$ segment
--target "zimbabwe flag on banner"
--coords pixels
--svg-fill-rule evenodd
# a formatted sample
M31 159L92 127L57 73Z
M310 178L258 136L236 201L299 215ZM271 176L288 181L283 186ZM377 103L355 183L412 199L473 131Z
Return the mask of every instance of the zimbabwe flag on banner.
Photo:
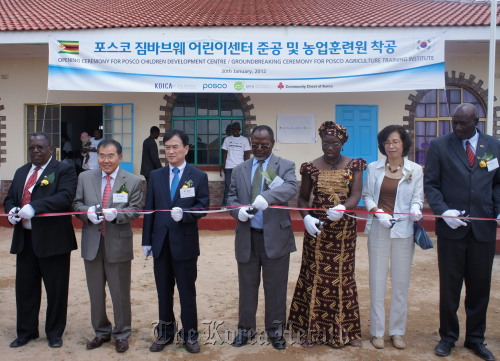
M64 41L58 40L59 44L59 52L57 53L79 54L79 41Z

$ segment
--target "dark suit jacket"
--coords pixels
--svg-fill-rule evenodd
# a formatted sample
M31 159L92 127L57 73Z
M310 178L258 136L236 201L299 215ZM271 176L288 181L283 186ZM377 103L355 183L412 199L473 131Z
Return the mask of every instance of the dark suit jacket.
M42 213L65 212L71 212L71 205L76 192L77 180L75 169L52 158L40 176L32 191L31 204L35 211L35 216ZM67 253L77 249L77 245L70 214L66 216L42 217L35 217L31 219L32 229L32 242L35 255L41 258ZM32 164L28 163L17 170L4 202L6 213L16 206L20 208L25 181ZM14 228L11 253L16 254L22 252L24 245L24 233L21 221ZM41 186L40 181L54 172L54 181L46 186Z
M142 158L140 174L145 176L147 179L150 175L151 171L156 169L163 168L158 154L158 147L155 139L150 136L144 140L143 145L142 154Z
M424 175L424 189L429 204L434 214L440 215L448 209L465 210L467 214L473 217L496 218L500 210L500 168L490 171L479 166L479 161L486 153L490 153L498 159L500 155L500 141L488 135L480 133L477 146L475 165L471 167L461 142L453 132L431 141L427 157ZM475 220L470 222L467 226L459 227L455 230L448 227L443 219L436 218L436 232L437 236L450 239L462 239L471 228L476 239L481 242L494 242L496 238L496 231L497 223L493 221L483 221Z
M272 259L278 258L296 250L295 239L293 233L289 211L275 208L268 208L263 213L265 250L268 257ZM272 154L266 170L274 169L277 175L285 181L282 185L273 189L269 189L265 181L261 194L270 205L288 206L288 201L297 194L297 187L294 163L290 161L276 156ZM227 202L228 206L250 205L252 160L254 159L249 159L233 169ZM245 222L238 221L236 230L235 249L237 262L248 262L251 255L251 220ZM238 219L239 208L235 208L230 211L232 217Z
M166 237L168 236L172 256L174 260L186 260L196 258L200 253L197 220L206 215L202 213L184 213L181 222L175 222L172 218L170 212L156 212L144 216L142 245L151 245L153 257L159 257ZM145 210L164 210L179 207L183 209L194 208L202 210L209 207L209 197L208 178L206 173L187 164L181 178L172 203L170 200L169 169L168 165L151 173L147 191ZM180 198L180 188L191 179L195 190L195 197Z

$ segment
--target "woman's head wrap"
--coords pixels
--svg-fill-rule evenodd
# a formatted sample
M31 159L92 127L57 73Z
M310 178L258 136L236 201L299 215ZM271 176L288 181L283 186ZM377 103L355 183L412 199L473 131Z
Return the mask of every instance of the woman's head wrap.
M347 142L348 138L348 135L345 127L339 124L332 121L327 121L322 124L318 130L320 137L322 137L326 135L332 135L340 139L341 142L343 143Z

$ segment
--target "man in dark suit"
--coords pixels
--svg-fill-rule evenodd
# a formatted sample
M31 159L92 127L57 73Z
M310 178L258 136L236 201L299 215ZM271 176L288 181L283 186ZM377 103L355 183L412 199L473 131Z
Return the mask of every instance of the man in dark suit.
M497 162L500 152L499 140L481 133L476 128L478 121L476 109L472 104L464 103L457 107L452 119L453 133L442 136L431 142L427 157L424 178L425 195L434 214L444 216L436 219L436 232L438 239L438 260L440 284L440 341L435 348L435 353L440 356L448 356L459 337L459 324L457 314L463 281L466 287L465 307L467 320L464 346L472 350L484 360L496 360L493 355L484 345L484 334L486 327L486 316L490 291L492 267L494 256L497 224L495 220L500 210L500 169ZM489 218L494 220L464 220L461 216Z
M162 166L158 153L158 147L156 141L159 136L160 132L160 128L153 126L150 130L150 136L144 140L143 144L142 153L142 158L140 174L144 176L147 182L149 181L150 174L153 170L161 168Z
M251 137L251 145L254 158L245 161L233 169L228 198L228 206L235 207L253 204L252 207L232 208L231 216L239 221L236 228L235 251L238 268L239 290L239 312L238 331L232 345L238 347L246 345L256 334L256 314L261 271L265 295L265 328L273 347L279 350L285 349L284 328L286 316L286 300L290 253L296 250L290 215L288 210L268 208L269 205L287 206L289 201L297 194L297 187L294 163L271 154L274 144L274 134L270 127L261 125L253 129ZM253 214L252 208L258 212Z
M173 310L174 285L177 283L181 306L181 319L183 328L179 333L188 352L195 353L199 352L196 298L197 259L200 253L197 221L206 214L183 212L183 209L203 210L209 208L209 198L208 179L206 174L186 163L185 158L189 150L189 138L184 132L177 130L169 130L163 138L168 165L152 172L148 186L145 209L150 210L160 210L171 209L170 212L160 211L146 215L144 219L142 244L144 253L147 258L151 253L154 258L154 269L159 305L159 323L156 329L157 337L150 348L150 352L158 352L163 350L165 346L173 342L175 335L175 318Z
M8 220L14 226L11 253L17 255L16 262L17 337L9 346L19 347L39 337L38 320L41 298L41 283L43 279L47 295L47 306L45 330L50 347L62 347L62 337L66 324L70 265L70 252L78 247L76 241L70 215L51 217L34 217L42 213L70 212L77 185L75 168L61 163L52 157L52 147L46 133L35 133L29 136L28 149L31 161L17 170L4 202L5 209L10 210Z
M86 171L79 175L76 195L73 205L74 212L81 212L76 216L83 221L81 251L84 262L91 307L91 322L95 332L95 338L86 344L86 349L90 350L101 347L105 342L109 342L112 334L115 341L115 351L124 353L129 348L128 339L131 334L131 262L133 258L133 234L130 222L138 218L142 200L142 182L139 177L118 167L122 157L122 145L113 139L104 139L97 147L99 169ZM106 282L112 299L115 324L114 329L106 314ZM96 204L102 208L102 217L96 210Z

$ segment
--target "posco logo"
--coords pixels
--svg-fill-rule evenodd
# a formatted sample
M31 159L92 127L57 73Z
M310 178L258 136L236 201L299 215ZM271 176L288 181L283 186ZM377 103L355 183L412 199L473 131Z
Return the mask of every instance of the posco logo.
M203 89L225 89L227 88L227 84L210 83L206 83L204 84L203 85Z

